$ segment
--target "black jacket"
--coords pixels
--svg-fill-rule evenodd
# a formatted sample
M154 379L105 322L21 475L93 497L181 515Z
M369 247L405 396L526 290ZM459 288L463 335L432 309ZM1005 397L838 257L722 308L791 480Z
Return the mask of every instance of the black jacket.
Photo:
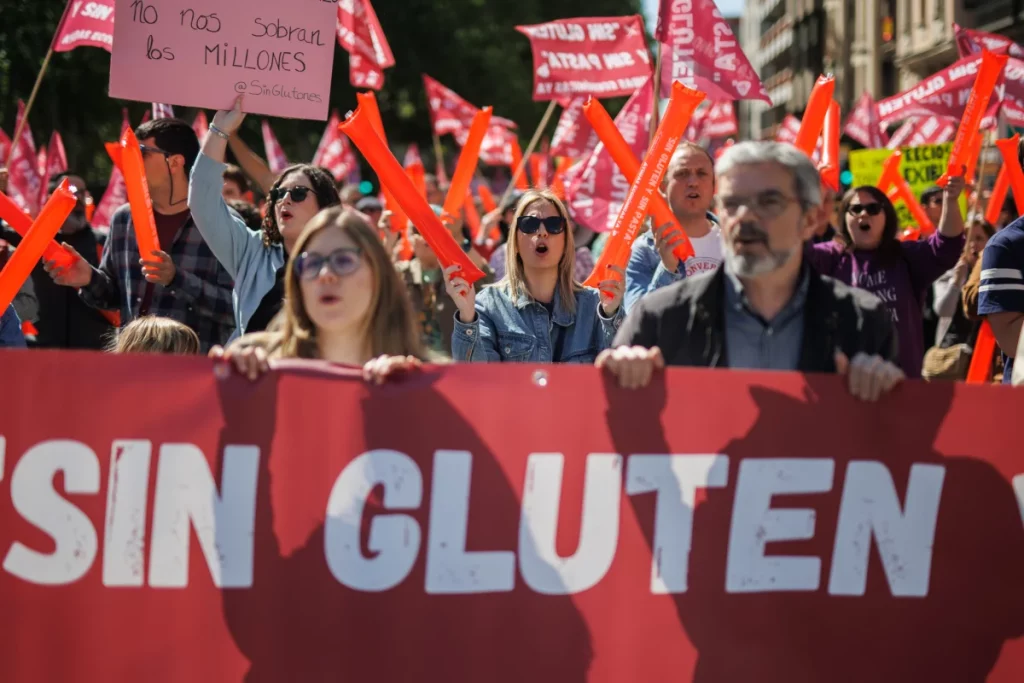
M57 285L45 271L41 263L33 269L31 276L38 304L38 320L34 323L39 333L34 346L46 348L102 349L113 328L103 315L83 302L74 288ZM59 243L69 243L92 267L97 267L99 262L98 250L102 247L104 236L88 227L69 235L58 233L54 239ZM14 245L20 244L21 236L5 224L0 224L0 237Z
M659 347L668 366L729 367L725 339L724 309L726 278L723 268L715 271L687 278L647 295L635 305L616 336L614 345ZM803 340L798 371L835 373L834 353L841 349L850 359L858 352L879 356L896 363L898 349L896 333L889 314L880 300L864 290L856 289L807 269L809 280L805 307Z

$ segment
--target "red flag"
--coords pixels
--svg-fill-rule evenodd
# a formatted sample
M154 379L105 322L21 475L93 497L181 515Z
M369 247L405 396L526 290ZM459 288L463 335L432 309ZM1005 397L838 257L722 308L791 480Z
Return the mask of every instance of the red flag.
M847 120L844 128L843 134L858 142L868 148L883 148L888 142L888 137L878 118L878 112L876 104L869 91L864 91Z
M572 99L562 113L557 125L551 144L550 152L553 157L562 156L574 159L585 159L599 142L587 118L583 114L583 106L587 98L577 97Z
M204 110L199 110L193 122L192 127L196 134L201 145L209 131L209 126L207 116Z
M963 116L966 103L975 81L982 58L980 54L966 57L925 79L909 90L878 102L878 111L880 123L887 124L914 117L940 116L959 120ZM987 115L994 122L993 114L1001 104L1004 85L1001 77L989 103ZM983 121L982 128L987 127Z
M913 119L903 124L893 135L886 147L894 150L903 147L913 147L937 144L952 141L955 136L958 124L957 120L933 116Z
M11 150L11 140L4 131L0 128L0 166L5 165L9 154Z
M262 120L262 134L268 166L273 173L277 174L284 170L289 164L283 149L278 141L271 128L268 120Z
M41 171L42 178L39 202L40 207L44 204L47 198L47 190L50 179L68 171L68 164L62 139L59 132L54 131L51 136L48 147L44 154L45 163Z
M335 179L340 181L348 176L358 163L347 138L339 131L340 118L337 111L333 111L312 161L313 164L327 169L331 172Z
M166 118L174 118L175 116L173 106L168 104L154 102L152 105L152 118L155 120Z
M631 95L643 85L652 72L649 53L644 37L643 21L639 15L616 17L566 19L528 26L517 26L516 30L529 37L533 54L534 78L534 101L549 101L572 95L591 95L601 98Z
M30 128L27 124L23 128L20 139L10 154L8 164L9 178L7 194L25 211L34 216L39 212L39 199L42 187L42 177L38 167L38 159L36 149ZM24 103L19 100L16 127L20 126L25 114Z
M710 100L761 100L771 105L771 100L760 79L742 50L727 21L722 17L713 0L661 0L656 34L657 40L664 45L661 89L662 97L669 97L672 82L678 80L687 86L705 92Z
M565 181L569 212L576 222L596 232L606 232L612 229L630 188L629 183L603 145L598 143L588 159L567 171ZM643 158L648 143L650 119L653 109L653 86L649 78L647 83L633 94L616 117L615 124L637 157Z
M412 143L407 147L403 162L403 168L408 169L414 166L424 167L417 143Z
M47 157L47 149L43 147L37 151L37 169L40 177L44 178L43 185L45 185L46 179Z
M453 134L460 145L464 144L474 117L479 109L446 86L424 73L422 76L434 133L438 135ZM515 123L502 117L491 116L491 125L513 129L517 127Z
M980 55L982 48L997 54L1005 54L1018 59L1024 59L1024 47L1005 36L971 29L966 29L954 23L955 38L960 56Z
M378 90L383 87L383 69L394 65L394 58L377 16L369 0L339 0L338 7L337 36L339 44L350 54L350 82L354 87Z
M53 48L55 52L66 52L79 47L97 47L112 52L115 0L92 0L85 2L78 0L71 0L54 37Z
M775 141L795 144L800 128L800 120L793 115L787 113L777 130L775 136ZM812 160L816 163L820 160L823 152L823 140L820 135L812 156Z
M729 101L717 101L711 103L702 119L702 137L711 138L721 138L738 135L738 124L733 103Z
M479 159L483 164L494 166L511 166L513 162L513 147L512 143L516 138L516 134L501 125L490 125L482 143Z
M111 217L116 210L127 202L127 187L123 176L116 163L112 169L108 185L99 203L96 207L91 221L93 226L104 231L109 229ZM123 110L123 122L120 137L130 126L127 110Z

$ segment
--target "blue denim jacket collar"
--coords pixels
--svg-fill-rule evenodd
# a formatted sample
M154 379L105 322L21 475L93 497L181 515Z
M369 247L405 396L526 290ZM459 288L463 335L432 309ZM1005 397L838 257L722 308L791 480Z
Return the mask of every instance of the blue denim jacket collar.
M553 323L563 327L568 327L574 324L576 318L575 313L570 312L565 306L561 299L560 294L559 287L556 286L553 299L554 305L554 311L551 319ZM516 297L515 304L517 309L522 310L527 308L531 305L543 307L541 303L528 294L525 290Z

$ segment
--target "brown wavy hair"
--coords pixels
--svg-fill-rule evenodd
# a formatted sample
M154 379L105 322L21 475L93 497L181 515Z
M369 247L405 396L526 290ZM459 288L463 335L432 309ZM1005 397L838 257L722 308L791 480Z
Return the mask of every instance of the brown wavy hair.
M296 172L305 174L309 181L319 210L339 205L341 200L333 178L327 171L320 167L308 164L295 164L283 170L277 178L271 188L271 192L279 188L287 176ZM262 240L265 247L281 244L283 240L278 227L273 203L270 203L268 194L268 202L262 224Z
M376 231L357 210L338 206L324 210L311 219L296 243L294 253L290 254L285 273L285 294L282 309L268 327L268 331L244 336L234 343L240 346L263 346L273 358L320 358L316 326L307 313L294 264L297 256L305 251L310 241L320 232L330 229L340 230L352 240L366 259L374 277L374 290L364 333L373 358L382 355L404 355L430 361L422 346L420 333L406 289Z
M513 301L523 294L530 295L526 282L524 267L517 245L518 220L533 203L543 201L550 203L565 222L565 248L558 267L558 279L557 290L563 306L571 313L575 312L575 292L582 291L583 286L574 280L575 260L575 250L572 221L564 204L551 190L532 189L525 192L517 203L507 239L506 256L506 276L497 286L504 287Z

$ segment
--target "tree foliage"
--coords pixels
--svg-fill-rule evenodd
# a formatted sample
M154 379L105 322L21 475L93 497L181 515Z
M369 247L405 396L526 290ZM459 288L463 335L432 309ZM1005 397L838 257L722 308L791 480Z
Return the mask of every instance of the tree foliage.
M387 135L395 148L411 142L419 143L425 154L431 149L430 124L420 74L429 74L478 106L492 105L497 114L518 122L524 145L542 116L546 103L532 102L532 59L527 38L514 30L514 26L577 16L614 16L640 13L640 0L592 0L584 5L572 0L375 0L374 5L395 57L397 65L385 71L385 88L377 94ZM68 53L54 53L29 119L37 145L45 144L52 130L61 131L71 167L93 183L104 184L111 168L101 143L115 139L120 129L122 108L127 108L133 125L137 125L149 104L108 98L109 54L98 48L79 48ZM64 7L63 0L0 1L0 128L13 135L18 99L27 100ZM324 129L321 122L273 119L273 127L290 159L309 160ZM355 106L355 91L348 83L348 55L336 45L330 103L343 114ZM243 135L261 153L258 117L248 118ZM177 115L191 122L195 110L176 108ZM444 142L450 159L455 144L449 139ZM622 102L607 103L614 109Z

